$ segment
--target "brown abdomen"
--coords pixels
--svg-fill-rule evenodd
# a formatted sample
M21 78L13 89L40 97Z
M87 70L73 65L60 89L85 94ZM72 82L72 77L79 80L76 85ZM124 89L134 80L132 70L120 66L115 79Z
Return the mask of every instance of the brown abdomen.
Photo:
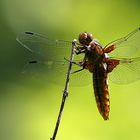
M108 86L107 81L107 74L105 65L100 63L101 64L97 64L94 66L93 73L93 80L94 92L97 105L98 109L100 113L104 119L104 120L108 120L109 118L110 105L109 98Z

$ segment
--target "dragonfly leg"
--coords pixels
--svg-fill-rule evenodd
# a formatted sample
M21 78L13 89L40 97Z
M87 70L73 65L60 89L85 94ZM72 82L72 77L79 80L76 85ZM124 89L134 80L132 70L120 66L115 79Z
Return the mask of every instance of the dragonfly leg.
M82 45L82 47L77 46L79 47L75 47L75 53L78 55L82 53L85 53L85 49Z
M82 62L76 62L74 61L71 63L81 67L82 66L83 66ZM69 62L71 61L69 60L68 59L64 57L65 60Z
M85 69L83 68L78 70L77 70L73 72L70 73L73 74L74 74L83 70Z
M73 60L72 64L74 64L78 66L82 67L82 68L73 72L70 73L73 74L81 71L85 69L84 67L85 61L81 62L74 62ZM71 61L66 58L64 58L65 60L69 62L69 61Z
M84 60L81 62L79 62L79 66L82 67L82 68L71 73L72 74L79 72L85 69L88 69L87 64L87 62L84 57Z
M77 50L74 52L78 55L82 53L85 53L85 50Z

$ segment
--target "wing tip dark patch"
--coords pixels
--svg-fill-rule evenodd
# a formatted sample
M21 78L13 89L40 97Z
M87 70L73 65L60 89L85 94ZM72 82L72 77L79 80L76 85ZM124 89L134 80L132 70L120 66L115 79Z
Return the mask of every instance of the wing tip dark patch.
M29 64L38 63L38 61L36 60L32 60L28 62Z
M138 29L140 30L140 26Z
M26 31L25 34L34 35L34 33L32 32Z

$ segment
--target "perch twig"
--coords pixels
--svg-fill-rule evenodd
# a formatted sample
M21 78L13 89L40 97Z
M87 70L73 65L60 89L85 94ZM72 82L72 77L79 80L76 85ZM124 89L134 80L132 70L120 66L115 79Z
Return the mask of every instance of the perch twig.
M60 108L58 116L56 123L56 124L52 138L49 139L51 140L55 140L57 133L58 129L61 119L62 114L64 107L66 99L68 96L68 90L70 77L72 65L73 60L74 56L75 42L76 44L75 40L73 41L72 42L72 47L70 59L68 68L66 80L64 89L62 99Z

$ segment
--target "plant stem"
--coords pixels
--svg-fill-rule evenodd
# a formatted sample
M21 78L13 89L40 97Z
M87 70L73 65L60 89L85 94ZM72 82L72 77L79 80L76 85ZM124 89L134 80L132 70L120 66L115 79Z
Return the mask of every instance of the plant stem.
M64 89L62 99L60 108L57 120L56 124L52 138L49 139L51 140L55 140L57 133L58 129L61 119L62 114L64 107L66 99L68 96L68 90L70 77L72 65L73 60L74 56L75 43L77 42L73 41L72 42L72 47L70 59L68 68L66 80Z

